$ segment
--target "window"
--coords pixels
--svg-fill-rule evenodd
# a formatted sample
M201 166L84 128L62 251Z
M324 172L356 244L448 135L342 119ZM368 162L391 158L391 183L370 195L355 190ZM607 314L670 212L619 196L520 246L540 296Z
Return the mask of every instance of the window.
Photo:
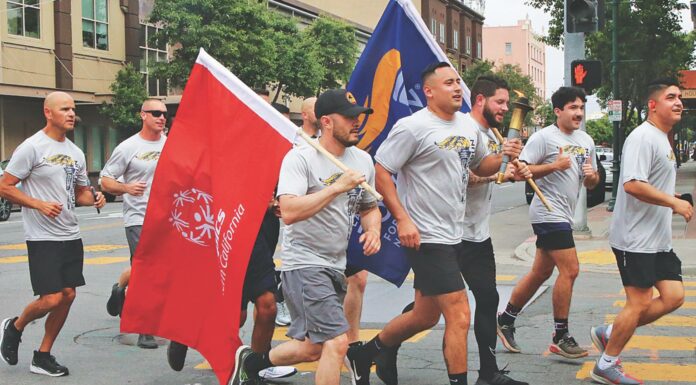
M477 58L480 59L482 58L482 44L480 40L477 43Z
M108 0L82 0L82 25L83 47L95 48L101 50L108 50Z
M162 41L153 42L152 38L159 29L152 25L140 24L140 31L139 44L141 53L140 62L140 71L143 76L148 92L149 96L167 96L167 81L164 79L159 79L153 76L149 75L150 68L154 62L167 62L167 47L166 42Z
M505 55L511 55L512 53L512 43L510 42L506 42L505 45Z
M34 38L40 38L40 4L39 0L7 0L7 10L8 32L9 34Z
M466 53L469 55L471 55L472 51L472 37L470 36L466 36Z
M439 27L439 39L440 43L444 44L446 41L446 31L444 23L440 23Z
M457 50L461 49L460 48L459 41L459 31L455 31L457 30L453 31L453 48Z
M434 36L438 35L437 34L437 22L435 19L431 19L431 24L430 28L433 35Z

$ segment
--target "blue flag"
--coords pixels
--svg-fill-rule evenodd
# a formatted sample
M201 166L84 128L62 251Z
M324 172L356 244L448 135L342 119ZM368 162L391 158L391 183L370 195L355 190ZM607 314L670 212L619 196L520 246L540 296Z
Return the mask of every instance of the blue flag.
M426 99L422 91L421 73L428 65L435 62L449 62L448 58L437 43L410 0L390 0L354 70L346 88L355 96L358 103L373 108L375 113L365 116L361 125L360 140L357 146L369 152L373 157L395 123L399 120L425 107ZM382 228L382 247L379 253L368 257L364 255L357 238L363 233L357 220L348 248L348 265L365 269L399 286L403 283L408 274L410 267L398 240L396 222L383 205L379 205L383 215ZM463 84L465 102L462 107L462 112L469 112L470 90Z

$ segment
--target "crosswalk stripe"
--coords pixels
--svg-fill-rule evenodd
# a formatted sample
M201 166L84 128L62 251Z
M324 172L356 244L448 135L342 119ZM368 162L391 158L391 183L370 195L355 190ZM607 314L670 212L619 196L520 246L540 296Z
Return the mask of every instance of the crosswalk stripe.
M684 337L662 336L652 336L634 335L626 346L624 350L625 351L633 349L646 350L651 350L692 351L696 350L696 337Z
M0 245L0 250L24 250L26 249L26 245L25 243L22 243L18 244L14 244Z
M686 365L647 363L621 362L626 373L646 381L658 381L683 382L692 383L696 377L696 365ZM583 380L590 377L589 372L594 368L595 362L585 362L576 375L576 379Z
M692 282L687 281L683 282L683 283L685 287L696 287L696 282Z
M84 245L84 252L99 252L110 251L120 249L128 248L128 245L116 244L97 244L93 245ZM0 250L27 250L26 244L22 243L23 244L16 244L0 245Z
M361 329L359 335L359 341L368 341L373 339L382 329ZM287 341L291 339L286 335L288 328L286 327L276 327L274 331L273 338L274 341ZM430 330L426 330L415 335L407 340L405 341L409 343L414 343L418 342L427 336L431 332Z
M685 290L685 296L688 297L696 297L696 290ZM659 292L655 287L653 290L653 296L654 298L659 296ZM620 294L624 295L626 294L625 289L621 289Z
M654 326L683 327L696 327L696 316L687 316L671 315L667 315L650 324ZM607 324L613 323L617 315L606 315L605 322Z
M684 304L679 308L682 309L687 309L689 310L696 309L696 302L684 302ZM621 300L617 301L615 301L613 305L615 307L624 307L627 301Z
M0 264L8 264L25 262L28 260L27 256L12 256L8 257L4 257L0 258Z

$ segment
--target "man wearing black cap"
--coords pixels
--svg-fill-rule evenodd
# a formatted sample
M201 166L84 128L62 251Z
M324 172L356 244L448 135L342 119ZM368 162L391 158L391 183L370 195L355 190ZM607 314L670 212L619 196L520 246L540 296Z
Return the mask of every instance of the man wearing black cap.
M364 181L374 186L375 171L370 155L354 146L359 141L359 115L372 113L371 109L358 105L350 92L341 89L325 91L316 101L315 112L323 133L318 143L345 164L350 171L344 172L311 146L296 147L287 154L282 164L277 195L280 203L282 218L286 225L281 253L283 290L293 320L287 334L292 340L278 346L264 354L255 353L247 346L240 347L236 354L236 364L231 385L258 384L258 371L276 365L289 365L320 360L314 383L321 385L339 385L340 372L348 347L347 332L349 328L342 305L346 290L345 272L346 264L346 252L355 214L359 212L363 233L360 238L365 255L372 255L379 251L381 218L375 197L365 191L360 185Z

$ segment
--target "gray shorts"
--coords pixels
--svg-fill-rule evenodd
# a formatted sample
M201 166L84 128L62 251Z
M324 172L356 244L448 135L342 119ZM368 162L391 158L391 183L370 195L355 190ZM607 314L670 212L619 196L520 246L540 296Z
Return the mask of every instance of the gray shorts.
M292 319L291 324L286 335L291 338L303 341L307 336L312 343L323 343L347 332L349 328L343 309L343 303L347 286L345 277L342 273L332 269L323 267L308 267L289 271L282 271L282 286L286 302Z
M126 238L129 246L131 261L135 253L141 234L142 226L140 225L125 227Z

